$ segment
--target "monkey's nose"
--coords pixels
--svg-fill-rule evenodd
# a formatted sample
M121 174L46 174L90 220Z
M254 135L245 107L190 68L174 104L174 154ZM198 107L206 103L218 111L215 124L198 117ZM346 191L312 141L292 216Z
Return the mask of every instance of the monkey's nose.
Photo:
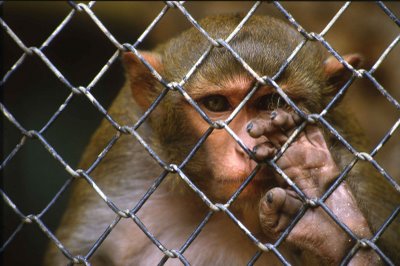
M249 151L251 151L256 144L256 143L255 139L254 139L249 136L244 136L246 137L240 136L240 139L242 143L248 150ZM250 157L249 156L246 150L238 143L236 143L235 148L237 153L238 153L243 156L248 157Z

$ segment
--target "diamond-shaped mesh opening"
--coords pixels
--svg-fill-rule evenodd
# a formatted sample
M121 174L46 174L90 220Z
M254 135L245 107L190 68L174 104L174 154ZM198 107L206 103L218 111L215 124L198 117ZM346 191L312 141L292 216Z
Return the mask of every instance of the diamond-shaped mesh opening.
M12 87L4 86L3 92L6 108L12 113L19 123L25 127L39 130L46 125L50 118L57 110L67 97L69 92L67 87L61 86L59 81L46 66L44 66L42 61L35 57L27 57L22 64L11 76L6 82ZM21 98L30 99L29 104L24 101L21 101ZM38 75L29 75L31 71L35 71ZM40 107L45 104L48 108L45 109ZM31 84L31 86L27 86L27 84Z
M99 72L115 51L113 44L109 42L107 38L92 20L86 15L79 13L73 17L66 28L58 35L44 53L49 59L63 74L70 82L76 86L89 83ZM80 71L74 71L78 68ZM80 56L84 53L84 57Z
M48 190L44 180L58 179L39 212L29 207L11 219L38 229L40 234L50 239L53 259L63 258L64 262L89 264L119 262L124 258L128 265L178 263L188 265L273 263L296 264L296 254L290 253L286 246L296 228L315 206L354 243L341 258L346 264L362 245L375 251L389 266L398 262L395 252L388 252L398 236L399 201L392 202L400 192L398 173L389 165L397 165L396 149L384 149L389 145L398 146L399 108L395 70L396 64L387 60L396 57L399 19L394 11L397 6L380 3L331 3L327 4L269 3L192 3L174 2L142 4L119 4L69 1L61 7L50 6L22 8L2 16L2 31L24 55L13 67L7 63L2 85L5 96L1 105L2 117L24 137L20 145L5 151L1 170L7 179L1 191L7 211L17 213L25 198L35 199L30 191ZM240 119L241 111L248 107L262 86L267 86L303 119L287 142L273 158L254 165L247 176L221 199L204 184L213 175L205 170L192 172L194 165L206 156L213 138L218 134L223 134L251 159L255 160L255 153L234 125ZM294 101L286 92L290 82L284 83L289 68L296 64L297 57L312 42L318 42L348 70L349 82L316 110L303 111L301 102ZM313 123L323 130L332 150L342 149L338 174L318 198L309 198L287 169L280 169L279 162ZM280 17L298 30L299 41L274 73L264 73L249 61L231 42L255 13ZM204 99L191 93L191 82L202 74L210 53L218 50L228 54L231 62L255 81L223 120L210 116L204 107ZM241 198L249 193L250 187L266 167L304 203L290 223L273 240L261 232L256 213L236 212ZM180 55L179 49L172 55L186 67L180 74L168 75L140 51L148 47L153 47L171 37L170 29L179 32L187 25L197 32L205 47L191 58ZM342 181L360 186L360 205L372 212L382 206L385 210L372 226L374 233L370 238L362 239L349 229L329 201L342 187ZM143 110L118 110L118 105L135 106L128 88L123 88L107 112L108 107L122 83L119 58L126 51L139 63L135 67L149 70L160 89ZM347 108L339 103L342 99L354 109L357 117L380 120L365 113L357 102L377 97L376 112L387 118L368 148L364 148L339 128L350 118L337 113ZM35 182L24 181L27 196L11 193L9 188L16 185L8 175L8 170L18 164L31 138L51 160L47 162L39 156L31 155L37 162L36 167L51 173L40 178L32 171ZM23 43L26 24L16 19L26 12L33 14L54 10L58 17L46 36L38 41ZM227 36L216 36L198 24L198 18L220 11L226 12L241 11L245 17ZM203 128L194 132L190 141L163 135L167 141L154 142L149 125L160 117L166 118L168 122L182 130L191 130L200 122ZM26 98L25 105L30 107L29 116L37 116L32 99L21 87L49 97L43 104L47 114L44 123L34 123L22 116L15 97ZM55 208L61 208L66 198L59 194L73 187L65 222L76 217L81 221L70 227L61 226L56 230L51 216ZM188 124L182 119L163 113L172 97L186 103L191 112ZM19 264L21 259L7 253L8 247L14 255L17 246L25 242L21 231L16 230L1 247L10 264ZM101 128L90 141L95 148L84 152L82 164L76 163L91 130L68 134L86 127L94 128L102 117ZM346 54L355 52L366 53L366 66L354 67L343 60ZM375 195L364 188L383 182L387 186L370 206L366 203ZM29 67L27 57L33 57L44 71ZM27 253L26 261L40 262L40 255ZM172 158L164 152L169 149L177 149L181 154ZM46 164L53 164L62 169L61 174L52 171ZM27 31L32 36L39 24L32 23ZM125 21L130 17L141 22L135 27ZM382 21L388 24L386 32L375 26ZM26 73L30 68L29 79L19 81L18 76ZM367 83L368 97L358 90ZM378 106L390 106L390 116ZM88 111L97 113L90 124L84 122L92 118ZM139 250L131 249L127 242L140 246ZM47 79L52 79L52 85L40 85ZM226 184L211 189L228 190ZM171 213L164 212L163 204L168 204ZM142 14L148 7L152 14ZM225 148L224 142L214 150ZM380 14L370 19L371 12ZM362 31L364 26L375 30ZM113 20L111 13L119 17ZM14 57L5 62L14 62ZM363 124L372 127L372 122ZM45 107L48 101L53 105Z
M7 50L8 55L7 57L3 57L2 62L1 74L0 74L3 81L3 78L11 67L16 63L18 59L22 56L23 52L20 47L16 43L13 38L12 38L8 35L3 33L2 36L2 46L4 50Z
M48 240L48 239L38 227L36 223L31 224L25 224L21 229L15 236L13 241L9 244L8 248L4 251L2 263L5 265L12 265L15 263L22 264L26 264L26 257L42 257L46 251L43 249L36 249L30 247L39 246L45 246ZM19 243L25 243L21 245ZM25 256L21 256L22 253ZM4 237L9 237L9 235Z
M393 156L393 158L399 158L399 145L397 141L396 143L396 139L399 139L400 135L400 131L396 129L396 132L394 132L393 136L381 149L377 154L375 158L380 165L382 165L383 168L387 170L390 175L399 183L400 183L400 170L398 167L398 161L394 160L395 161L387 160L387 156Z

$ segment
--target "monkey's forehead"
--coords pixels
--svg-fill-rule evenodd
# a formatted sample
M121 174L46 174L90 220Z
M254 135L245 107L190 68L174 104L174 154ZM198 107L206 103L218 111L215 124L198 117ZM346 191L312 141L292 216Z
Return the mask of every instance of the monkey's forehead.
M253 16L242 28L229 44L236 53L255 71L261 76L266 75L270 76L275 74L304 39L302 35L289 25L275 18L264 16ZM157 50L162 56L165 70L170 79L178 80L184 76L196 63L204 52L209 48L211 44L208 39L195 28L191 28L165 44L160 46ZM213 47L211 52L197 70L197 75L212 77L217 73L229 76L245 72L243 67L225 47ZM289 66L287 72L300 68L306 73L315 74L325 58L325 54L318 44L308 42ZM200 23L205 30L215 39L228 37L241 21L242 15L218 15L203 19Z

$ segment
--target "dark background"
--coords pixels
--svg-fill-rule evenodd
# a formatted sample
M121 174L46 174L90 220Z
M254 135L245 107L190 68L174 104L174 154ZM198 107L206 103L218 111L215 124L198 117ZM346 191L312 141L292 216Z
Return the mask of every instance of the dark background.
M38 140L29 139L1 172L2 189L24 215L40 214L70 176L47 151ZM1 87L2 102L26 130L40 130L64 101L70 92L37 56L28 56L23 63ZM85 12L78 12L71 21L43 52L74 86L87 86L109 59L116 49ZM340 54L359 52L365 56L365 69L369 69L389 44L400 34L399 27L389 19L379 7L371 2L365 3L355 2L349 8L325 37ZM86 98L77 96L70 104L43 136L71 167L76 168L86 142L103 117ZM71 6L66 2L6 2L2 4L2 18L19 37L27 47L39 47L71 10ZM133 43L163 8L164 2L99 2L91 9L120 43ZM367 80L360 80L350 89L345 98L358 118L371 142L370 152L399 117L399 112ZM20 232L13 237L1 254L6 265L40 265L48 238L35 224L25 224ZM332 2L327 3L313 2L303 3L283 2L282 4L307 31L320 32L344 3ZM170 10L139 48L149 49L191 26L179 10ZM399 44L383 62L374 75L396 100L400 101L399 78L400 49ZM117 61L91 91L98 101L105 107L109 105L123 83L122 65ZM247 12L252 6L252 2L202 2L187 2L185 6L196 20L215 13ZM387 145L383 147L375 158L395 179L400 180L400 139L398 129ZM1 28L1 79L23 53L11 38ZM20 141L22 134L2 116L2 162ZM20 223L19 217L2 200L2 245L6 242ZM42 220L49 229L54 231L65 207L69 190L43 214ZM256 13L283 17L272 4L263 3ZM398 3L386 3L399 17L400 7Z

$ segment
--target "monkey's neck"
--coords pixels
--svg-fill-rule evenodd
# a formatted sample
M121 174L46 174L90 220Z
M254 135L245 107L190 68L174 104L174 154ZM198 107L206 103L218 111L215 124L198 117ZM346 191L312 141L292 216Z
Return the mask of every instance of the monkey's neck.
M193 216L199 215L198 218L205 217L206 213L210 210L203 200L190 188L186 184L171 182L167 192L166 193L170 195L170 198L174 200L176 208L181 208L185 210ZM243 224L254 234L258 237L262 237L263 236L260 225L258 214L258 205L259 199L245 200L237 199L229 208L229 209L239 221ZM216 220L229 219L227 215L212 215L214 216L210 223L215 222L220 223ZM210 199L214 204L219 202L222 203L225 202L217 199ZM197 224L200 220L195 220Z

